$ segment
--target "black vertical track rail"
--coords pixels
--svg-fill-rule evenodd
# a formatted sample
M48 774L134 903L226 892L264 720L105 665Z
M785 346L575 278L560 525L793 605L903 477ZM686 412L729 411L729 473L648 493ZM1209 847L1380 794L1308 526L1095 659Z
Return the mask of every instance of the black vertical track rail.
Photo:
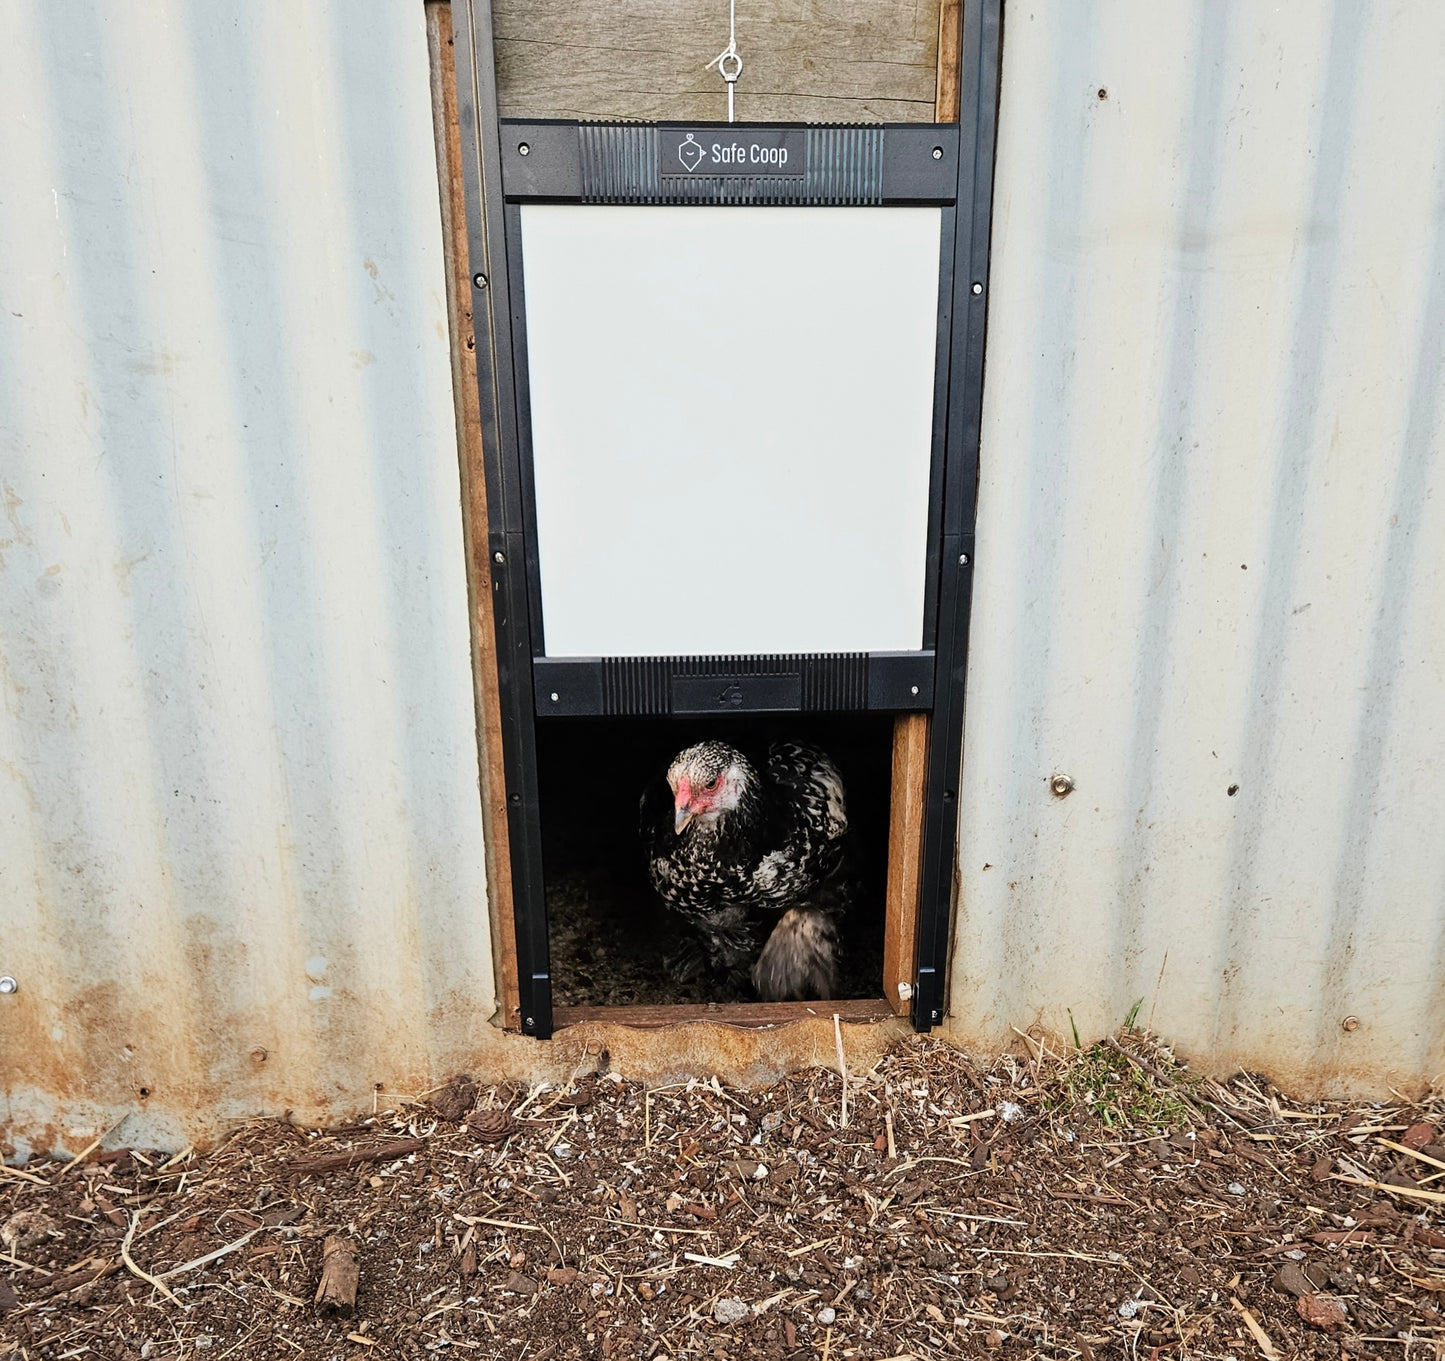
M517 371L513 337L492 22L491 0L452 0L464 21L454 26L458 104L466 194L469 206L467 236L472 285L475 349L485 461L489 551L496 633L520 999L522 1032L537 1038L551 1038L552 1011L533 708L532 647L524 521L524 481L514 453L519 448Z
M934 714L929 743L913 1017L915 1027L923 1031L943 1021L958 832L967 650L973 575L988 284L989 251L1002 31L1002 0L963 0L961 20L960 140L954 270L954 335L963 319L962 342L952 346L936 662Z

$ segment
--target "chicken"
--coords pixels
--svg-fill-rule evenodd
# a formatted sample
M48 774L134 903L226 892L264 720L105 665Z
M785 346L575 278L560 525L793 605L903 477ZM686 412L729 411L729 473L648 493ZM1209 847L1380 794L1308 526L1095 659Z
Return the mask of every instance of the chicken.
M709 740L682 751L641 797L640 822L651 882L663 901L693 926L698 934L690 957L678 963L679 973L695 975L704 965L738 984L749 978L764 1000L827 999L837 990L840 918L850 904L853 883L843 782L833 762L818 749L791 741L772 744L760 769L734 746Z

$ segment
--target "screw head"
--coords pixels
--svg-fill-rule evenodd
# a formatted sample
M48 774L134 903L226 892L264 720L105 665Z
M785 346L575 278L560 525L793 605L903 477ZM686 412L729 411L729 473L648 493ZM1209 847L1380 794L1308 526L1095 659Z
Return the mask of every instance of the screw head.
M932 155L933 159L938 160L942 159L943 154L943 150L941 146L935 146L932 150Z
M1065 797L1075 789L1075 783L1071 777L1061 772L1057 772L1050 776L1049 784L1051 791L1055 796L1061 798Z
M11 975L0 976L0 994L6 995L15 994L18 990L18 981Z
M559 702L559 692L550 692L550 698L551 702L555 703Z
M1352 1033L1358 1030L1361 1023L1359 1018L1352 1014L1346 1016L1342 1022L1342 1029L1348 1033Z
M967 553L961 553L959 556L959 565L968 565L970 558Z
M520 155L525 156L529 155L530 151L530 147L528 143L523 142L518 145L518 151Z
M480 290L486 288L488 283L487 277L482 272L475 273L472 280L474 287Z
M498 564L505 564L505 555L500 551L496 551L493 555L494 562Z
M971 290L974 295L981 295L983 292L983 286L982 282L975 281L972 285L972 289Z

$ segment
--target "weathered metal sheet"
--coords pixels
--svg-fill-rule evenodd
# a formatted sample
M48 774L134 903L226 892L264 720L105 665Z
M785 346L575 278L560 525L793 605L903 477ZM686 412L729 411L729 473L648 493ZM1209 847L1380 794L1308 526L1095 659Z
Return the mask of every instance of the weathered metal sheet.
M422 4L41 4L0 7L0 500L0 970L21 984L0 1002L0 1115L14 1151L80 1140L131 1111L116 1139L165 1143L251 1110L355 1105L375 1082L406 1083L465 1064L489 1039L494 1008L437 176Z
M980 517L961 827L961 896L951 1004L958 1032L991 1045L1034 1023L1068 1036L1069 1008L1086 1038L1119 1023L1140 997L1140 1017L1215 1068L1250 1064L1304 1085L1422 1083L1445 1072L1445 849L1439 795L1445 761L1445 496L1441 496L1445 357L1445 8L1422 3L1154 4L1147 0L1072 0L1007 6L990 303ZM1049 792L1055 771L1077 782L1067 798Z

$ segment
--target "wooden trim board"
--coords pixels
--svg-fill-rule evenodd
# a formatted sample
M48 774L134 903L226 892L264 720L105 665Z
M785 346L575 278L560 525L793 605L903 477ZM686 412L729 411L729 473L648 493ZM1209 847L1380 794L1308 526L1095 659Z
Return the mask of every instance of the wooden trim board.
M467 248L466 207L457 101L451 8L447 0L428 0L426 11L439 175L454 397L458 434L483 825L493 960L504 1028L518 1031L521 1019L504 778L500 703L488 544L488 526L481 419L474 360L475 340L471 307L472 287Z
M893 1014L887 1002L880 998L871 999L809 1002L752 1003L656 1006L599 1006L555 1007L554 1014L556 1028L587 1023L610 1024L649 1029L700 1022L747 1028L763 1028L787 1024L812 1017L830 1019L836 1014L842 1021L852 1023L872 1023L889 1018Z
M898 1015L910 1013L914 978L921 875L921 858L929 725L928 714L900 714L894 726L887 885L886 889L883 981L885 998Z

